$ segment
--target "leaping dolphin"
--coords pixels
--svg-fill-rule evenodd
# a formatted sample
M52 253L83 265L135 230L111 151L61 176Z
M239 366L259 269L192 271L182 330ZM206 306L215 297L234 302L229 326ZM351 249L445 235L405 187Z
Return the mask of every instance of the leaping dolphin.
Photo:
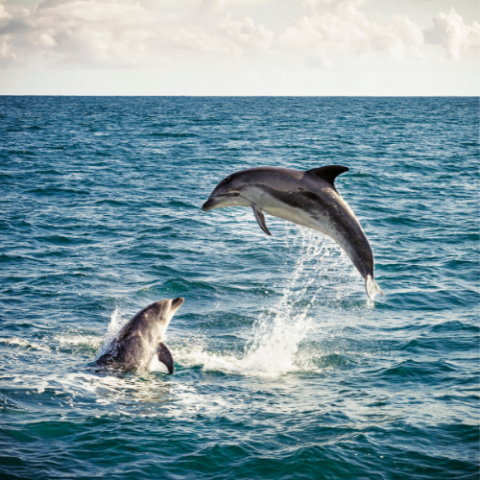
M305 227L311 228L329 236L345 251L366 282L366 292L372 300L377 293L384 294L374 279L374 260L372 251L366 236L352 210L335 188L334 181L337 176L349 170L346 166L331 165L304 171L275 167L256 167L233 173L221 181L214 189L202 207L203 211L232 206L251 207L259 226L268 235L272 235L266 225L263 212Z
M97 365L124 370L147 369L153 357L157 353L159 361L165 364L170 374L174 371L173 358L168 348L162 341L171 319L176 312L184 302L184 298L179 298L164 300L153 303L140 311L123 327L118 335L111 344L108 351L95 361Z

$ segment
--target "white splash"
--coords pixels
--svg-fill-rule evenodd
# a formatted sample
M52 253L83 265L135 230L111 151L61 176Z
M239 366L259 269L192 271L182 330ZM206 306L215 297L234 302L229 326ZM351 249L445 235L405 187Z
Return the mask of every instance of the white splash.
M290 279L282 289L280 301L259 317L253 329L251 339L246 345L243 356L228 355L210 352L202 345L198 343L195 347L183 346L175 351L174 357L186 366L202 366L204 371L219 371L230 374L276 377L292 371L318 371L310 355L298 354L299 347L303 341L321 327L312 314L318 310L317 300L321 297L322 304L338 301L362 288L359 281L361 277L353 267L348 258L332 240L308 229L301 228L298 234L286 235L287 246L298 257Z
M108 349L110 345L113 340L125 323L125 321L122 316L119 308L117 307L114 311L111 316L110 322L108 326L108 330L102 345L97 355L97 359L98 358L105 353Z
M334 242L308 229L301 228L298 235L293 237L286 236L287 244L291 243L290 249L298 250L298 258L290 280L282 291L282 299L271 310L259 318L255 327L252 341L247 344L243 360L245 371L270 376L277 376L303 368L296 360L299 345L317 326L311 315L312 308L320 295L328 287L332 289L337 300L342 296L342 287L347 283L344 276L350 277L351 266L345 260L345 256Z

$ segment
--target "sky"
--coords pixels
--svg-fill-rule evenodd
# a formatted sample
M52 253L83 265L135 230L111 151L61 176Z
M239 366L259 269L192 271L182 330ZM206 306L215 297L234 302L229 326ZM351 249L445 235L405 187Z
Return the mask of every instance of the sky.
M325 96L335 95L396 96L427 95L478 96L480 92L480 3L476 0L46 0L0 0L0 95L262 95Z

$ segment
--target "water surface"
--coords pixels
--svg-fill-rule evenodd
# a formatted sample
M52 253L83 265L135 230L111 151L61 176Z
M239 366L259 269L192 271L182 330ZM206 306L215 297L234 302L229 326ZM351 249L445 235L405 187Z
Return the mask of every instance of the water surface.
M192 98L0 97L0 477L6 479L395 479L477 479L479 456L479 242L478 219L479 102L477 98ZM372 245L376 261L376 280L387 296L368 302L362 279L336 244L319 234L267 216L272 238L261 232L250 209L232 208L203 213L200 207L219 180L237 170L266 164L304 170L330 164L344 164L351 169L335 181L338 189L356 213ZM153 301L179 296L187 299L170 325L167 342L177 364L171 377L157 360L146 373L99 374L90 367L101 350L128 318Z

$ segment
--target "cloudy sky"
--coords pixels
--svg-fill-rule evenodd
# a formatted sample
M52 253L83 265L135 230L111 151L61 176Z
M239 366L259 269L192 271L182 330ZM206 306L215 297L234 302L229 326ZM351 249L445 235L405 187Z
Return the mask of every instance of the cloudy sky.
M149 95L480 95L480 29L478 0L40 0L0 0L0 94Z

